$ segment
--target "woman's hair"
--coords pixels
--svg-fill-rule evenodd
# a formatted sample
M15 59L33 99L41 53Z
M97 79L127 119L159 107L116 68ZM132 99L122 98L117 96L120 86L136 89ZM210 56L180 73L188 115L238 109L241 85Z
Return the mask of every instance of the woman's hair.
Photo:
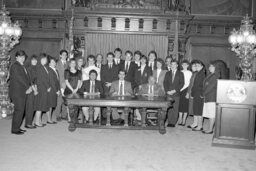
M162 67L161 65L161 69L164 69L164 63L163 59L159 58L157 58L156 60L156 64L157 62L161 63Z
M155 58L156 59L157 59L157 55L156 51L153 50L148 53L148 57L151 55L149 54L154 54Z
M27 57L26 53L24 52L26 51L20 50L16 52L15 57L22 56L23 56Z
M210 65L214 66L215 70L214 72L218 79L219 77L220 79L221 73L220 72L220 68L217 62L215 61L213 61L209 63L209 67Z
M38 56L34 54L32 55L26 59L25 63L24 64L25 67L30 67L31 65L31 61L34 59L38 61Z

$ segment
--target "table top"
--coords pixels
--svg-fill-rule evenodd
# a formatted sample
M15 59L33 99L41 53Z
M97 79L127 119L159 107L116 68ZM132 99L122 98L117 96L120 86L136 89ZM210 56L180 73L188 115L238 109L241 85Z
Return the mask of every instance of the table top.
M148 96L109 96L103 97L105 96L94 95L72 94L66 97L67 103L68 104L78 105L95 106L117 107L127 107L125 106L132 107L144 107L159 108L163 108L171 106L173 100L171 97L167 96L152 96L154 97Z

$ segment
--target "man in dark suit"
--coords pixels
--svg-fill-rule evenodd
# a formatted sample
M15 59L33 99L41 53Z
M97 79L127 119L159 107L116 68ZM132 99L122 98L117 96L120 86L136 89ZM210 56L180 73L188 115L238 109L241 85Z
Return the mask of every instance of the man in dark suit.
M174 101L173 107L168 110L168 123L167 127L175 127L178 117L178 109L179 105L180 91L181 89L184 85L184 77L183 73L178 70L177 71L178 66L178 62L176 60L172 60L171 63L171 71L168 71L165 76L164 81L164 87L166 94L172 97L175 102Z
M124 63L120 65L120 69L125 71L126 73L125 80L130 82L132 85L132 89L136 88L135 87L135 83L134 80L135 72L137 69L138 68L136 64L132 61L131 60L133 56L132 52L128 50L128 51L125 52L125 59Z
M111 83L116 80L118 80L118 73L119 69L117 65L115 65L113 61L114 57L114 54L111 52L110 51L107 55L107 63L104 65L102 67L100 77L101 75L101 80L102 82L105 95L107 95L109 94L110 86L111 88Z
M60 53L60 58L57 63L56 68L57 72L58 70L60 85L61 92L58 96L57 101L57 105L53 111L53 115L57 117L57 121L61 121L63 119L67 120L67 109L65 105L64 104L63 97L61 96L64 96L64 91L66 87L64 75L64 71L66 70L68 66L67 65L68 52L65 50L61 50Z
M10 77L9 94L10 98L14 105L14 110L13 115L11 133L19 135L24 134L25 130L20 129L25 111L27 95L31 93L32 93L32 88L30 85L30 80L27 72L23 64L25 60L26 55L24 51L18 51L16 54L16 59L15 63L11 66L10 73Z
M97 80L96 81L97 75L97 71L95 70L91 70L89 73L89 78L91 79L83 81L83 83L80 89L79 88L79 92L80 94L89 95L102 95L104 94L101 81ZM94 120L95 122L100 114L100 107L94 107ZM83 112L86 120L87 123L89 119L89 115L88 111L89 107L82 107Z
M148 57L148 65L151 69L152 71L156 69L156 61L155 60L157 59L157 55L156 51L153 50L149 52Z
M147 66L147 57L143 55L140 60L141 62L141 63L140 67L136 70L135 71L135 77L134 79L135 87L138 91L140 85L148 83L148 80L149 76L152 76L152 72L151 68Z
M120 66L123 65L124 61L125 60L121 59L122 55L122 50L120 48L116 48L114 51L115 56L114 57L114 64L118 66L119 68L120 69L121 69Z

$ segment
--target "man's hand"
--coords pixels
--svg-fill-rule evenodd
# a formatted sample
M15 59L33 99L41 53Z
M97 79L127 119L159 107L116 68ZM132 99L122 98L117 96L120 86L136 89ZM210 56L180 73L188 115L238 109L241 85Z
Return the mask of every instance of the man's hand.
M169 95L172 95L176 93L176 90L170 90L172 91L167 91L168 96Z
M188 99L189 99L189 94L187 92L185 98Z
M50 92L51 91L51 87L47 89L47 92Z

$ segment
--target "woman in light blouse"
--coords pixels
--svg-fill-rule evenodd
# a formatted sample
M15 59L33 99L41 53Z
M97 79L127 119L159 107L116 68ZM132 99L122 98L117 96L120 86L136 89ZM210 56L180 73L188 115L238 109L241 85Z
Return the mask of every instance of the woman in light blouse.
M179 110L179 114L178 125L185 126L186 122L186 120L188 113L188 109L189 101L186 97L187 92L190 81L192 74L192 73L188 68L190 64L187 60L185 60L181 62L182 70L184 77L184 85L182 89L179 91L181 91L180 96Z

